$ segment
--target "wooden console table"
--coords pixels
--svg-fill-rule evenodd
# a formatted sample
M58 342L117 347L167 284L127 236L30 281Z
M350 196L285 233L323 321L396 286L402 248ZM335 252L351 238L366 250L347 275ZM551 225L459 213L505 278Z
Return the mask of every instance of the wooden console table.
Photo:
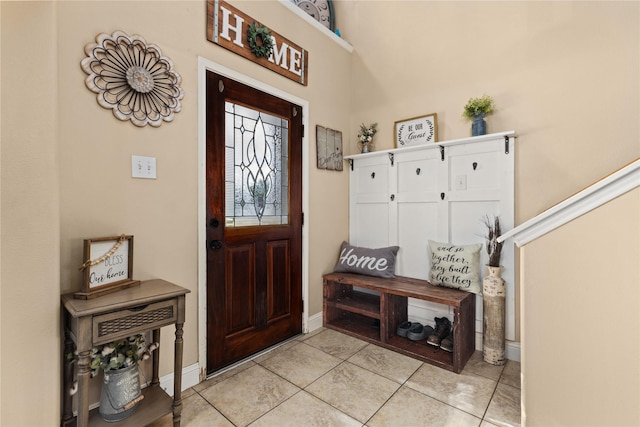
M185 319L185 296L189 290L163 280L156 279L144 281L138 286L121 290L93 299L76 299L73 294L62 295L61 299L63 310L65 333L65 355L74 352L74 344L78 353L77 364L77 406L78 410L77 427L108 425L127 426L143 426L173 411L173 427L179 427L182 407L181 396L182 362L183 350L183 326ZM112 341L152 330L154 342L160 342L160 327L175 324L174 383L174 395L173 399L160 388L158 373L159 351L152 352L153 372L151 384L143 390L144 398L134 414L119 423L108 423L102 420L97 410L89 412L89 403L90 356L92 347ZM63 357L64 368L63 409L62 426L71 425L74 420L72 409L72 397L68 392L73 382L74 366Z

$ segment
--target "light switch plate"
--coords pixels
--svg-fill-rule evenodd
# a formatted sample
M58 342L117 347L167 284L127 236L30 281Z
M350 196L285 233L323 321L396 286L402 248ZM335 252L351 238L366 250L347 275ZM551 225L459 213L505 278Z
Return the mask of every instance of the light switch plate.
M152 179L156 179L156 157L151 157L132 155L132 177L135 178Z

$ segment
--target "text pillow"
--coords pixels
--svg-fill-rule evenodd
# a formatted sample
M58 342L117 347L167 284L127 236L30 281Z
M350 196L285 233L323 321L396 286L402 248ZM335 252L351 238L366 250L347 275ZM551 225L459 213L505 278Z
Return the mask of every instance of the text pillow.
M459 289L477 294L482 294L482 287L480 279L480 251L483 244L458 245L429 241L429 246L431 254L431 260L430 281L433 285L442 286Z
M396 257L399 247L397 246L373 249L359 247L353 246L346 242L342 242L339 258L334 271L337 272L343 272L354 273L378 277L389 278L395 277L395 265Z

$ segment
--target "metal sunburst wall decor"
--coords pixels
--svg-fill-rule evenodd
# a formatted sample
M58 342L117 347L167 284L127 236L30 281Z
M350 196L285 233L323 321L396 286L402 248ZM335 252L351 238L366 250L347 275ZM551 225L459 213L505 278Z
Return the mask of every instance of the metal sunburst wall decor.
M180 86L181 76L173 70L173 63L168 57L163 57L160 50L156 45L148 44L140 35L129 36L120 30L110 34L102 33L96 36L96 43L88 43L85 47L86 56L81 63L82 68L88 75L85 81L87 87L97 94L97 102L104 108L111 109L117 118L124 121L129 120L134 124L141 127L148 124L154 127L160 126L163 121L169 122L173 120L174 114L181 110L181 100L184 94Z

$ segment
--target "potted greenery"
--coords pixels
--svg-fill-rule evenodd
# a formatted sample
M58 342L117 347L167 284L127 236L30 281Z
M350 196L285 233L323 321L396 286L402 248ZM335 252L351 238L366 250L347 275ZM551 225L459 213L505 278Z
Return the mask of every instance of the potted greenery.
M472 136L477 136L486 134L486 121L484 120L484 116L492 113L495 108L493 98L485 94L481 97L477 98L471 98L464 107L463 118L470 120L473 120L472 125Z
M360 127L360 131L357 136L361 145L361 152L366 153L371 151L370 146L372 142L373 137L377 132L377 123L373 123L369 126L365 126L363 122Z
M123 420L135 412L137 405L144 397L141 393L138 366L139 361L149 359L152 352L160 346L157 342L147 346L144 334L138 334L133 336L103 344L92 348L91 353L91 376L95 377L102 368L104 374L99 412L105 421L112 422ZM78 388L74 385L72 393Z

